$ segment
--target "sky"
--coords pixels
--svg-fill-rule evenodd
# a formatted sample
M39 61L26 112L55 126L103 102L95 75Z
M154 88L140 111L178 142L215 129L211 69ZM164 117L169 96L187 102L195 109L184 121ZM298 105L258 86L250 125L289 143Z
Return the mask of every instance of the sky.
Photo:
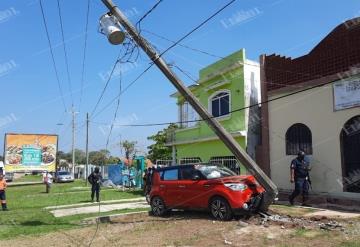
M68 60L71 84L68 80L57 5L57 0L43 0L43 6L65 103L64 107L52 63L51 56L40 8L39 0L0 0L0 31L1 35L0 58L0 83L2 91L0 117L0 135L7 133L42 133L59 135L59 150L70 151L72 138L71 123L71 105L73 101L76 113L76 148L85 149L86 130L84 125L87 112L92 113L106 82L107 78L122 47L111 45L105 36L99 32L99 17L107 12L100 0L90 0L90 11L88 27L83 94L80 105L81 80L85 34L87 0L60 0L66 51ZM201 49L220 56L226 56L244 47L248 59L258 61L260 55L277 53L285 56L298 57L306 54L332 30L344 21L360 15L360 5L358 0L337 1L333 0L238 0L182 42L191 47ZM176 90L156 67L152 67L120 97L120 104L115 124L139 124L177 121L177 108L175 100L169 96ZM172 44L146 32L146 30L176 41L228 2L224 0L163 0L154 11L141 22L142 35L161 52ZM128 85L149 65L150 61L142 51L134 64L121 64L121 73L115 73L97 109L90 119L89 138L90 150L104 149L116 108L116 101L105 110L100 112L119 92L120 80L123 89ZM109 141L108 149L115 155L122 155L119 145L120 140L136 141L139 152L146 152L150 143L146 138L166 126L142 127L123 127L115 126ZM215 57L209 56L177 46L164 55L165 60L176 65L197 79L199 70L217 61ZM113 0L134 24L158 1L153 0ZM188 85L194 83L183 74L177 74ZM1 154L3 151L3 138L0 139Z

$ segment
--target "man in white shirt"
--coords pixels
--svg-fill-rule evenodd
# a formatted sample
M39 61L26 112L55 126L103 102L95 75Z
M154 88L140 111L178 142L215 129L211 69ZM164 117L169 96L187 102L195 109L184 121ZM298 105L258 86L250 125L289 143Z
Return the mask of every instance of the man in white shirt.
M47 171L43 173L43 182L46 186L46 193L49 193L50 191L50 190L52 183L53 176Z

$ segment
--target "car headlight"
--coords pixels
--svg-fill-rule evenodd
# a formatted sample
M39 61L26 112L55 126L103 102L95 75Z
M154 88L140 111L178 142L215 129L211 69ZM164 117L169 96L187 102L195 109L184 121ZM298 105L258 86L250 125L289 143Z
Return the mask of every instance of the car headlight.
M224 185L232 190L237 191L243 191L247 189L247 185L240 183L231 183L229 184L224 184Z

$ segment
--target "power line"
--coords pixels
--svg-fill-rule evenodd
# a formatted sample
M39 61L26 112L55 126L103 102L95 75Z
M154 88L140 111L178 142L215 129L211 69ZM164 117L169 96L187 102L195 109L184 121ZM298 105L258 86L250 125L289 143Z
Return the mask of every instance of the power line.
M174 41L170 39L155 33L147 30L143 30L143 31L152 35L159 38L177 45L190 50L209 56L222 59L226 59L226 57L218 55L196 48L180 43L176 44L176 41ZM267 66L267 67L269 70L278 71L299 75L312 76L312 74L308 73L298 72L290 70L281 69L272 67L271 66ZM236 61L238 64L259 67L259 65L246 62ZM278 85L282 85L284 84L280 84L272 83L271 84Z
M79 110L80 112L82 102L83 90L84 80L85 74L85 70L86 52L87 45L88 31L89 16L90 10L90 0L88 0L87 3L86 19L85 28L85 35L84 44L83 57L82 64L81 81L81 90L80 95Z
M100 95L98 100L93 109L90 115L91 116L93 115L97 108L104 95L105 92L111 80L116 67L119 62L120 54L119 55L116 60L113 66L110 74Z
M232 0L229 2L213 14L197 26L189 32L184 36L178 40L172 45L166 49L166 50L161 53L159 57L160 57L164 54L171 49L176 46L193 33L200 28L217 15L225 9L236 1L237 0Z
M149 10L137 21L136 26L138 26L138 30L140 34L141 31L141 22L151 13L156 9L163 0L158 0L156 4Z
M134 79L131 83L126 86L124 90L123 90L107 104L92 118L94 118L96 117L105 110L118 98L124 93L133 85L153 66L153 62L152 64L148 66L145 70Z
M42 0L39 1L42 17L45 29L48 42L50 50L51 58L52 58L52 62L55 73L58 86L58 87L62 101L64 108L65 112L67 111L65 101L62 90L58 72L55 60L52 46L48 30L46 19L44 12L43 6L42 4Z
M120 104L120 96L117 101L116 109L114 115L114 116L110 129L106 144L106 146L105 150L107 150L110 139L114 125L114 124L116 120ZM119 93L121 93L122 89L122 76L121 71L120 69L120 73L119 88Z
M221 8L194 28L183 36L177 41L162 52L157 59L161 57L171 49L177 45L185 39L204 25L221 12L226 8L236 1L237 0L232 0L229 2ZM141 78L154 64L153 61L138 77L134 80L118 95L113 99L103 108L97 113L95 117L97 116L106 109L122 94L127 90Z
M68 82L71 96L72 105L74 105L73 96L72 88L72 84L69 70L69 66L67 53L65 40L64 35L64 31L62 17L61 11L60 2L61 1L57 0L58 13L60 22L61 31L63 46L64 55L66 67L67 75Z
M187 45L181 44L183 43L178 43L177 45L193 51L197 52L213 57L222 59L226 58L218 55L216 55L206 51L191 47ZM150 31L144 29L142 31L150 34L154 36L164 40L172 43L175 44L176 42L172 40L160 35Z
M328 82L317 85L294 92L287 94L268 100L251 105L233 110L228 112L230 113L228 114L241 111L258 106L265 104L288 97L301 93L317 88L318 88L334 83L331 81L329 82ZM200 122L205 121L212 118L216 118L217 117L212 117L210 118L184 121L170 122L155 123L137 124L132 124L116 125L114 126L127 127L142 127L157 126L175 124L191 123L196 122ZM108 123L104 123L96 122L92 121L93 123L106 125Z

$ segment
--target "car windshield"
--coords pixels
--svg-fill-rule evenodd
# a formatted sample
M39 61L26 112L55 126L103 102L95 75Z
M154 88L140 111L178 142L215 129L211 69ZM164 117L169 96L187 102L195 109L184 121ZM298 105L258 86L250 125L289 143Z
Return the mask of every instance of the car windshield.
M70 175L70 173L68 172L58 172L58 175Z
M197 165L194 167L198 170L208 179L220 178L232 176L236 176L236 174L234 172L223 166L207 165Z

